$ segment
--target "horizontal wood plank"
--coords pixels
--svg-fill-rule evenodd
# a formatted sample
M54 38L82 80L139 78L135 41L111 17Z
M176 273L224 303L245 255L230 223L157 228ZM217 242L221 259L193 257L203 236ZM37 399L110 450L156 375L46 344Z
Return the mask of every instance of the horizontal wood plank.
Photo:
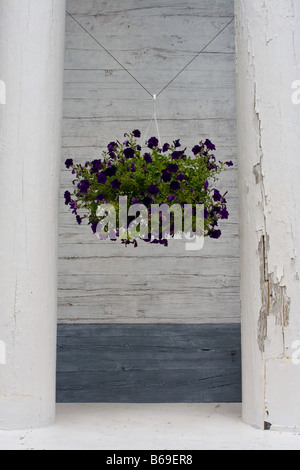
M138 403L161 403L237 402L241 401L241 390L240 325L126 325L58 325L57 376L57 402L115 402Z

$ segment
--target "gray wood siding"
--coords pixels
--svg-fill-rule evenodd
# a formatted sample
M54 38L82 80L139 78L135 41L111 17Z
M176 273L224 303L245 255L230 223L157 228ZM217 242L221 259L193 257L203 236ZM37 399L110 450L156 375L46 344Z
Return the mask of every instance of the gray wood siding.
M100 403L170 403L241 402L241 372L240 329L238 324L198 325L101 325L58 325L57 381L57 402Z
M174 242L167 248L140 243L138 248L120 246L119 244L99 242L93 235L89 227L77 225L75 219L64 204L63 192L71 186L72 177L63 164L66 158L73 158L80 163L98 157L109 141L123 138L123 134L137 128L145 133L152 115L152 101L150 96L102 50L91 39L71 18L67 17L65 71L59 246L59 323L184 323L188 324L223 323L240 323L239 286L237 168L230 170L221 178L220 187L228 192L230 219L222 223L223 236L219 241L206 240L204 249L198 252L186 252L182 242ZM200 0L196 1L168 0L100 0L69 0L66 8L145 86L155 94L190 61L195 55L233 16L233 0ZM217 146L216 156L220 159L231 159L236 163L235 76L234 29L232 24L210 47L187 68L157 100L157 112L162 140L167 142L179 137L189 149L201 139L210 138ZM155 135L154 125L149 134Z

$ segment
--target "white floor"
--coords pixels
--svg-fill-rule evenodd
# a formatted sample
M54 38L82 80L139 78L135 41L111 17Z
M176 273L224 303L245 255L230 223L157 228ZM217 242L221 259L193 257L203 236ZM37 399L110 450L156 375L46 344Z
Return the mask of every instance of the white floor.
M0 431L0 450L182 450L300 450L300 434L284 433L273 431L263 431L252 428L241 422L241 404L225 404L135 405L110 404L92 405L86 404L66 405L57 405L57 417L56 424L52 427L37 430L17 431L12 432Z

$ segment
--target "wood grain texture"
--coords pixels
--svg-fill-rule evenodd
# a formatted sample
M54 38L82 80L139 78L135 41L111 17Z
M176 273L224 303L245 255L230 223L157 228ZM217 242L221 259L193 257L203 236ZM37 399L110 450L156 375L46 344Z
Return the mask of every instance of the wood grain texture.
M57 402L164 403L241 402L241 381L240 328L237 324L199 325L123 325L118 324L104 325L58 325L57 377Z
M142 242L137 249L125 248L117 243L98 242L88 226L79 226L64 204L63 193L72 186L72 176L64 167L65 158L71 158L82 163L100 156L109 141L123 138L124 133L138 128L145 133L152 115L152 101L150 96L71 19L67 16L66 37L63 136L61 184L59 247L59 298L58 313L59 323L240 323L239 279L238 200L236 167L222 175L218 187L227 194L230 219L222 223L223 236L219 241L206 240L204 249L198 252L186 252L182 242L171 243L169 248L149 246ZM68 0L67 8L124 66L152 92L157 92L233 17L233 0L209 0L190 1L168 0L136 1ZM234 29L232 25L163 92L157 101L157 112L161 136L164 141L171 142L176 138L181 138L183 145L190 149L203 138L210 138L217 147L216 158L236 161L235 72ZM154 127L149 132L156 133Z

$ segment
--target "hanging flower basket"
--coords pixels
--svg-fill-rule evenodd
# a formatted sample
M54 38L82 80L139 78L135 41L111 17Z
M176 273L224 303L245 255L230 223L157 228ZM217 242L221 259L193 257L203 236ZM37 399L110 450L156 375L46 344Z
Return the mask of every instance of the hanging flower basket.
M109 143L101 158L83 165L74 163L72 159L67 159L65 164L75 177L73 181L73 190L64 192L65 204L69 206L76 218L79 225L86 219L93 232L97 233L102 219L99 215L99 206L110 205L115 211L117 224L114 230L107 226L106 238L117 239L121 229L119 225L120 198L126 197L129 204L141 204L147 208L149 216L153 213L153 207L168 204L182 208L188 206L193 208L192 212L193 218L189 228L191 233L196 233L195 207L201 205L203 209L203 235L217 240L222 235L219 225L220 220L229 218L227 207L226 194L222 194L216 186L218 175L228 167L234 166L231 161L224 162L218 161L213 153L216 149L213 143L208 139L194 146L190 156L182 147L179 139L170 144L161 145L156 137L151 137L146 143L147 148L143 151L138 141L141 137L140 130L134 130L131 134L125 134L126 140L122 143L118 141ZM142 239L151 243L159 243L167 246L168 242L161 231L154 236L150 233L151 223L149 218L149 236ZM138 242L127 233L126 237L122 237L122 243L128 244L133 242L136 247ZM176 235L173 219L170 228L171 237Z

